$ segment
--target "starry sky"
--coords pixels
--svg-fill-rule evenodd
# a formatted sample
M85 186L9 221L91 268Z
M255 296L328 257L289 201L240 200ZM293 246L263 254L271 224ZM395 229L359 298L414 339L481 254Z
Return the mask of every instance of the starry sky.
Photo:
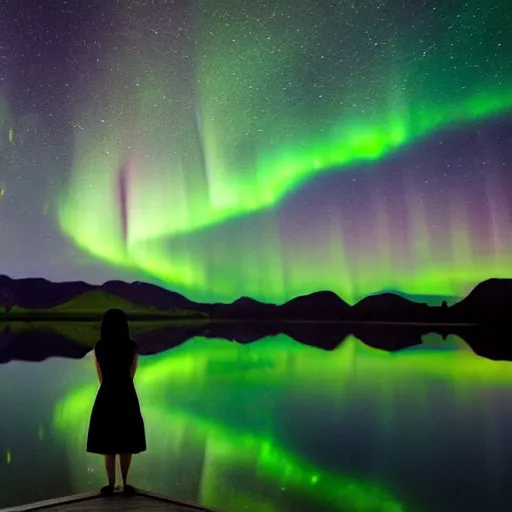
M241 295L277 302L322 289L331 289L351 303L370 293L391 289L418 295L460 296L488 276L512 277L512 41L509 36L512 8L507 0L398 1L136 0L33 1L3 0L0 9L0 272L15 277L40 276L55 280L82 279L96 283L115 278L151 281L200 300L232 300Z

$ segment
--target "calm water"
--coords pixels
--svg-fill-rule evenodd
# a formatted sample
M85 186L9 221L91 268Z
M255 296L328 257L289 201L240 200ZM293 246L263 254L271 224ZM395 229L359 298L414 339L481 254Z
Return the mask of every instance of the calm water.
M446 341L434 334L423 337L423 345L393 353L377 350L350 336L332 352L303 345L284 335L268 337L247 346L221 339L193 338L178 347L156 355L141 357L136 383L147 428L148 452L135 456L131 474L133 485L189 499L227 511L454 511L512 511L512 493L508 491L512 477L512 362L493 362L476 356L461 338L450 336ZM105 483L102 458L85 452L85 439L90 410L98 385L90 354L82 359L51 358L40 363L12 362L0 365L0 507L96 489Z

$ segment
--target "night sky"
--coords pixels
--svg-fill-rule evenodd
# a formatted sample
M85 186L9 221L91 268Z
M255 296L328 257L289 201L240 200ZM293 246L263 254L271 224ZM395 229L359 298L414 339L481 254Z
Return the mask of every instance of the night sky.
M326 1L295 0L125 1L3 0L0 5L0 273L15 277L40 276L55 280L83 279L95 283L114 278L155 282L199 300L231 300L241 295L278 302L303 293L330 288L351 303L369 293L392 289L414 294L461 296L479 281L493 276L512 277L512 7L508 1Z

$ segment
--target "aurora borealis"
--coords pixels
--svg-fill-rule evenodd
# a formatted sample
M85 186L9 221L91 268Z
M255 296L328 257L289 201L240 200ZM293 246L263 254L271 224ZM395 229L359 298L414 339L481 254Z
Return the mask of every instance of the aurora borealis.
M23 6L13 0L0 6L0 255L4 272L14 276L36 275L60 280L81 278L93 282L110 278L143 279L179 291L196 300L232 300L241 295L277 302L321 289L331 289L351 303L372 292L393 289L409 293L457 296L488 277L512 277L511 169L512 99L511 26L512 10L506 1L407 2L299 2L170 1L84 2L63 8L57 0Z

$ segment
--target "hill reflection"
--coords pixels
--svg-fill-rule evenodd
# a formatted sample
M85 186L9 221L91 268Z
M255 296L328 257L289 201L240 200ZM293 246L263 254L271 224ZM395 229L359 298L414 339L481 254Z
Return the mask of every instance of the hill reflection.
M334 350L350 336L355 337L367 346L390 352L397 351L420 345L425 345L426 339L434 333L431 326L425 325L354 323L306 322L224 322L204 324L191 322L178 325L174 322L132 322L131 327L132 337L136 340L142 355L157 354L176 347L197 336L209 339L223 339L243 344L250 344L264 339L285 335L301 344L329 351ZM41 361L50 357L82 358L91 350L99 336L99 323L93 322L0 322L0 364L13 360ZM512 347L504 330L486 327L454 325L450 326L436 326L435 334L446 340L450 336L461 337L476 354L492 360L512 360ZM444 345L440 342L439 349Z

